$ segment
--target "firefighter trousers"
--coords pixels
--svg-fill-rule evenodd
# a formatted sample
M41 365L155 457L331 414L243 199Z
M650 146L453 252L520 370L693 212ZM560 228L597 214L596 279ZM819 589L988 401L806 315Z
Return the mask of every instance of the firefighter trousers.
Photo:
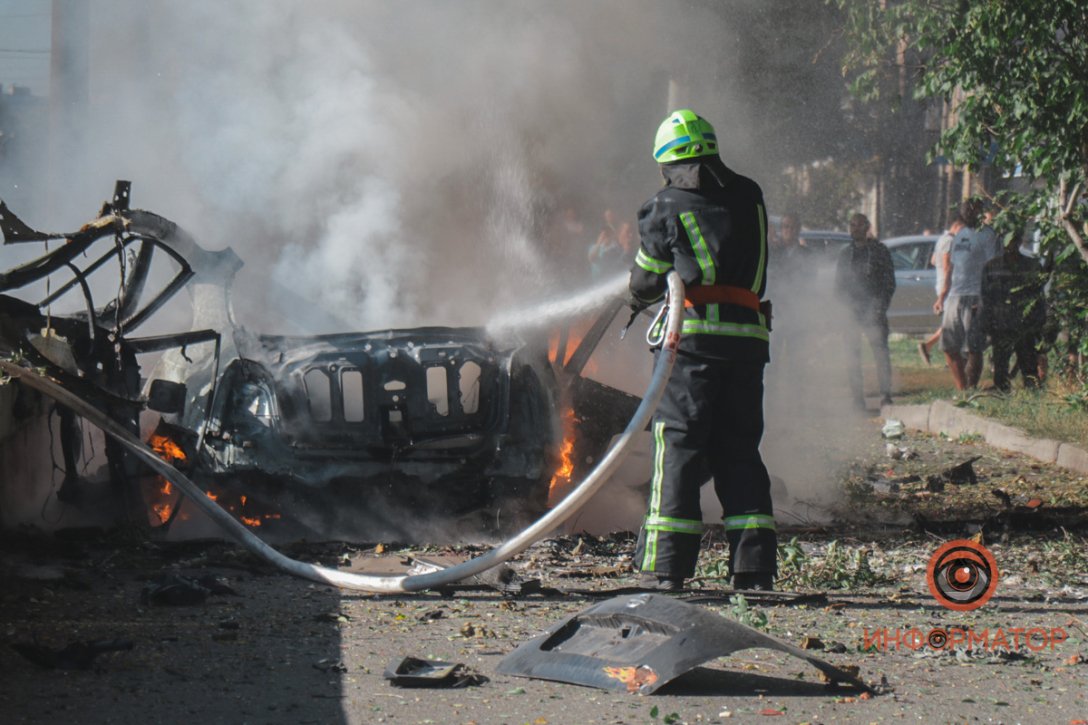
M776 573L776 539L768 473L758 450L763 430L763 364L697 359L681 354L677 359L651 427L653 439L652 473L649 505L636 548L635 565L644 572L653 572L663 579L691 578L694 574L702 536L700 487L711 476L724 513L724 524L729 547L731 573Z

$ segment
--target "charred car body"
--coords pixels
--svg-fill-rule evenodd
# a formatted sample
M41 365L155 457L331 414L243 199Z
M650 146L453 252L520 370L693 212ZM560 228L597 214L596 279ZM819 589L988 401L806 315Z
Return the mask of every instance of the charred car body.
M549 357L547 336L493 338L482 329L437 327L309 336L258 335L235 323L230 304L231 283L242 263L231 250L207 251L170 221L149 212L128 209L129 183L120 183L98 218L74 234L44 234L27 226L0 203L5 245L62 240L62 246L0 275L0 347L7 356L38 366L137 434L146 409L162 413L149 438L152 446L248 524L271 526L271 520L305 525L310 533L345 536L392 535L415 541L426 533L414 529L425 516L471 524L474 530L509 530L540 514L547 505L549 486L564 453L582 468L594 463L637 406L636 398L581 376L582 368L619 306L605 308L571 356ZM153 482L107 443L110 482L129 500L129 513L159 527L172 525L181 509L166 487ZM134 332L181 289L188 287L193 303L192 330L140 338ZM79 501L78 441L73 414L60 410L65 479L57 498ZM96 304L92 275L110 265L120 276L105 305ZM35 303L12 295L63 274L69 277ZM148 289L155 255L168 261L158 291ZM66 294L81 299L81 309L54 315L51 307ZM141 375L138 357L149 352L159 356L148 376ZM575 443L564 446L564 419L578 422ZM396 524L408 512L411 526Z

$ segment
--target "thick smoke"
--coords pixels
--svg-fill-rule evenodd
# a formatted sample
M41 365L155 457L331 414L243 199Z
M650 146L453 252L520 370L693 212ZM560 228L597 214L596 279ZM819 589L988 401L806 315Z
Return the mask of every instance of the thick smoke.
M240 281L243 321L260 329L281 328L290 312L274 289L280 284L360 328L448 323L477 324L528 295L575 287L584 278L585 250L604 207L613 205L629 220L639 200L657 185L647 140L666 109L670 77L686 88L715 89L729 60L708 11L687 7L682 39L674 33L676 8L646 1L566 2L328 2L303 4L286 0L127 3L102 1L91 8L90 116L80 121L83 154L65 160L55 179L51 217L83 222L118 177L134 180L134 203L174 218L209 246L233 246L248 265ZM575 207L587 223L587 237L557 249L555 218L564 207ZM712 116L739 103L702 91L690 100ZM701 58L697 74L689 61Z
M626 222L660 182L648 147L670 101L692 106L715 122L726 162L760 181L777 174L753 142L760 114L746 96L735 39L750 29L735 26L711 3L640 0L529 0L390 3L376 0L248 0L192 2L100 0L91 5L88 113L69 120L82 139L72 156L56 161L52 181L29 220L52 229L70 229L87 220L119 177L133 180L134 204L177 221L210 249L231 245L246 263L234 297L243 324L264 332L327 332L309 324L298 300L308 300L356 330L439 324L485 324L537 299L562 297L589 284L585 254L605 207L615 208ZM767 456L772 471L786 462L831 476L810 453L824 450L825 430L774 409L767 428L783 440L813 440ZM574 209L586 225L586 236L571 239L558 234L560 212ZM632 357L643 353L637 338L608 349ZM7 168L0 180L38 177L28 168ZM19 156L28 163L48 157L44 150ZM622 366L649 371L649 359ZM834 390L823 387L819 399L835 399ZM735 3L754 13L755 0ZM641 382L621 387L641 393Z

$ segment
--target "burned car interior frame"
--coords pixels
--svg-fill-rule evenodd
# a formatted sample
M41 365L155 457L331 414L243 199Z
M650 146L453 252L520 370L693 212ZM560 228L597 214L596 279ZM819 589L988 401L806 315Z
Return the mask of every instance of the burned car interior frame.
M43 233L28 226L0 201L0 222L5 244L62 242L59 247L0 275L0 349L18 353L134 434L139 432L139 414L150 407L164 414L155 432L183 447L186 472L205 485L238 494L260 477L275 509L286 487L301 483L300 494L311 498L328 485L327 498L340 494L367 502L360 485L406 497L405 504L433 499L435 512L492 511L494 520L540 515L546 508L552 474L557 469L568 414L579 420L573 455L577 466L597 460L638 403L638 398L580 375L623 302L610 302L595 318L567 359L549 359L546 336L523 339L517 334L497 338L483 328L430 327L306 336L256 335L235 323L230 306L230 287L242 262L230 248L210 252L174 223L153 213L129 208L130 184L120 180L98 217L71 234ZM196 285L217 307L193 304L195 331L131 338L130 334L186 285ZM96 307L89 278L111 262L119 267L120 283L105 306ZM66 270L72 275L34 304L7 294ZM85 311L53 314L49 306L69 294L82 294ZM111 478L138 475L120 462L124 451L108 441ZM141 378L137 355L174 350L160 360L148 381ZM150 288L153 255L158 248L174 266ZM211 343L215 349L189 358L186 346ZM64 360L46 353L67 346Z
M57 249L0 275L0 293L24 287L66 267L73 272L74 277L36 304L40 308L48 307L78 284L82 289L92 324L97 326L112 314L109 326L120 329L130 330L139 327L194 276L194 271L184 256L159 239L143 234L127 233L124 218L112 214L72 235L63 235L36 233L34 238L18 229L26 227L3 206L1 223L6 243L46 242L64 238L65 244ZM98 311L94 306L92 295L86 282L87 277L116 256L122 261L122 287L117 299ZM166 286L140 309L136 308L146 280L154 248L162 249L178 266L179 270ZM78 268L72 260L84 253L97 241L111 234L115 236L115 248L104 253L84 269ZM126 275L123 257L125 248L137 241L142 243L132 275Z
M221 253L207 252L178 231L176 225L148 212L130 210L131 182L121 180L116 183L112 202L104 204L99 217L75 233L51 233L34 230L15 215L0 200L0 226L6 244L46 243L63 239L63 246L0 274L0 293L6 293L29 285L65 268L74 276L35 304L40 312L79 286L86 306L88 339L95 340L104 336L124 345L133 355L179 348L203 342L214 342L214 385L220 361L221 334L213 330L199 330L140 338L125 337L124 333L138 328L189 282L196 274L192 264L175 246L191 253L195 251L229 259L233 252ZM121 285L116 296L100 309L96 308L88 282L89 276L112 260L117 260L121 273ZM156 249L162 250L177 266L177 270L160 291L140 306L147 280L153 254ZM110 235L114 236L114 245L82 269L72 261L87 252L97 242ZM34 347L24 338L18 342L22 352L38 362L43 362ZM126 249L136 243L140 245L130 272L125 259ZM211 399L209 395L204 418L206 423ZM47 315L51 322L64 323L58 318ZM147 232L133 230L134 226L148 228ZM165 232L162 239L150 232ZM128 400L129 404L142 404L142 401ZM174 244L167 243L166 237L171 237Z
M478 442L489 432L505 425L509 412L509 380L514 355L487 345L482 331L439 328L420 328L372 333L333 334L309 338L260 336L260 342L283 414L287 419L304 420L308 429L299 430L298 443L321 438L328 443L366 444L401 448L442 447L444 439L449 444ZM346 374L357 374L358 380L350 387L345 382Z
M221 353L221 334L211 329L145 337L128 337L189 282L200 276L226 284L242 263L230 249L214 252L203 249L177 225L153 213L129 209L130 182L117 181L112 201L103 205L98 217L74 233L47 233L30 228L0 200L0 227L6 244L45 243L45 254L0 274L0 309L4 310L0 332L0 349L23 356L132 432L138 432L139 413L148 406L140 392L141 382L136 355L180 348L199 343L213 343L211 393L217 379ZM75 463L80 445L72 430L76 423L70 411L61 407L61 442L65 463L65 483L58 492L58 500L73 495L70 484L79 478ZM103 307L96 307L88 278L111 261L116 264L121 278L116 292ZM107 438L105 451L112 483L125 490L134 472L123 449ZM51 292L35 304L9 294L66 269L73 276ZM156 249L176 266L159 290L148 291L147 282ZM78 289L85 311L53 315L51 305ZM103 241L112 245L81 268L75 261ZM206 428L211 398L206 398L198 436ZM55 250L48 249L51 241L62 242Z

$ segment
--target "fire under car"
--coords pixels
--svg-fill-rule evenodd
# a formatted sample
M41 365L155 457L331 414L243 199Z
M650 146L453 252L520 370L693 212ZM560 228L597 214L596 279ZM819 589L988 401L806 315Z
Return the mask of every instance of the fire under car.
M263 529L341 538L395 537L403 541L434 539L431 526L453 534L514 531L545 512L559 477L576 477L593 466L636 409L639 399L580 374L621 303L603 307L569 355L549 349L548 332L497 337L480 328L429 327L303 336L257 334L234 322L228 290L242 262L231 250L207 251L176 224L150 212L129 209L130 184L121 182L97 219L72 234L36 232L0 203L4 244L63 243L0 276L0 354L40 368L136 434L143 428L149 445L245 523ZM128 502L127 515L143 524L167 531L187 517L177 493L106 441L110 488ZM64 480L57 497L80 506L83 481L75 416L62 410L60 424ZM140 337L137 330L184 287L193 301L191 330ZM103 285L92 280L111 265L120 282ZM65 294L78 300L72 312L55 312ZM157 264L168 271L157 276L150 272ZM44 297L33 297L47 279Z

